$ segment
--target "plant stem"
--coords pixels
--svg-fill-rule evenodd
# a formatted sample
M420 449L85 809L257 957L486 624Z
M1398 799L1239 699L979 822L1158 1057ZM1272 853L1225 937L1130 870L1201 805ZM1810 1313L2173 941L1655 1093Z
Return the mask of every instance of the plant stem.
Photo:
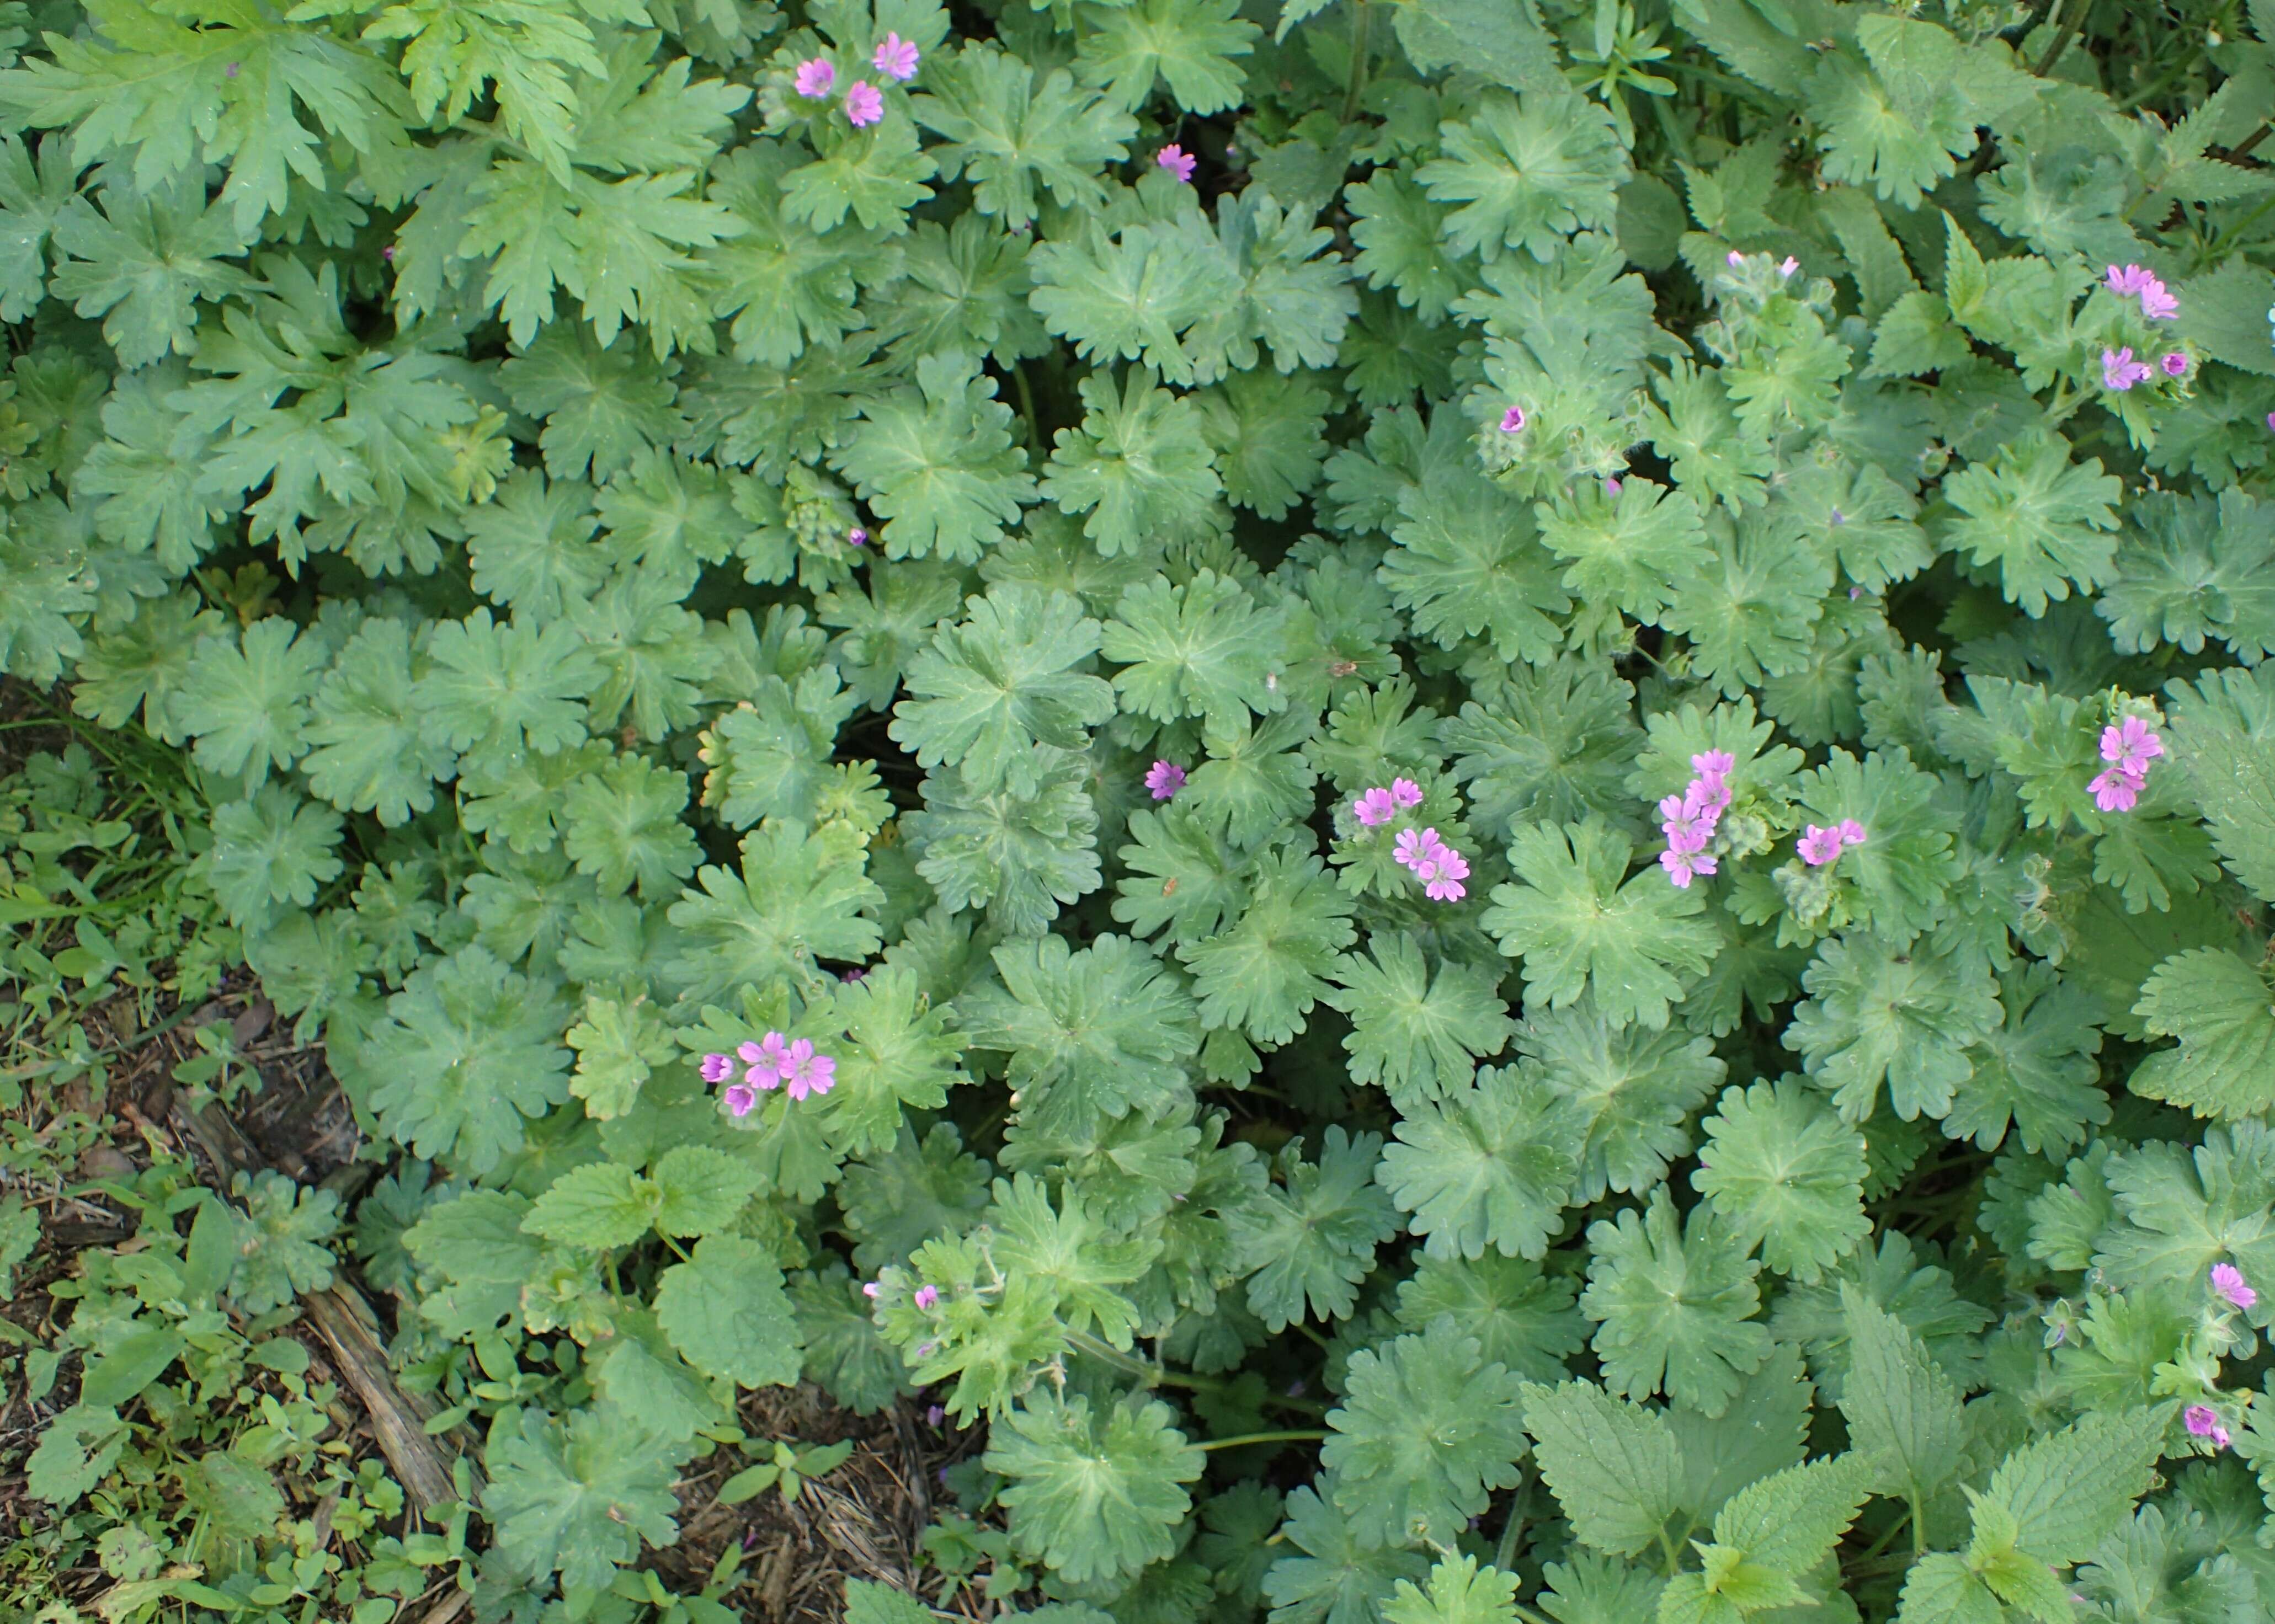
M1365 0L1350 0L1352 10L1349 34L1350 63L1347 78L1347 92L1342 117L1345 124L1355 118L1367 79L1371 11Z
M2059 60L2067 49L2075 32L2075 24L2063 24L2060 27L2051 46L2033 71L2036 76L2044 77ZM2062 9L2061 0L2055 0L2055 4L2049 11L2047 23L2052 26Z
M1926 1555L1926 1537L1919 1495L1915 1489L1908 1498L1914 1560L1918 1560Z
M1326 1431L1318 1430L1291 1430L1253 1433L1206 1441L1198 1446L1203 1452L1266 1443L1305 1441L1315 1442L1324 1440L1328 1435Z

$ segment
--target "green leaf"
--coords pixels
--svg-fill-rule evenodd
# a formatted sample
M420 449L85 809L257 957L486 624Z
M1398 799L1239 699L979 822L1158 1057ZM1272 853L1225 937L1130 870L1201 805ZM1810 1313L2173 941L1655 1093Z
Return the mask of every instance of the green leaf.
M1250 898L1226 930L1178 950L1194 978L1202 1024L1211 1030L1240 1028L1255 1040L1282 1044L1302 1031L1312 1008L1333 993L1328 978L1340 969L1343 950L1355 940L1351 900L1325 880L1323 866L1317 858L1278 850L1259 856L1251 872Z
M1234 63L1250 54L1261 30L1237 16L1236 0L1135 0L1132 4L1092 7L1076 64L1082 78L1125 111L1135 111L1149 99L1158 79L1183 111L1201 116L1231 108L1241 102L1243 72Z
M457 763L454 752L423 736L412 702L413 640L411 627L392 617L375 617L366 622L344 646L317 687L302 736L310 748L299 764L313 791L344 812L373 812L385 827L399 827L435 805L435 781L449 776Z
M306 747L307 697L329 651L283 616L267 616L246 628L240 643L220 636L202 638L170 710L174 725L197 740L195 754L200 766L211 773L240 779L248 797L274 772L289 768Z
M1480 1569L1475 1559L1465 1555L1440 1560L1431 1570L1426 1594L1407 1580L1399 1582L1392 1600L1381 1610L1386 1624L1515 1624L1517 1615L1513 1604L1519 1577L1490 1566Z
M1752 1484L1732 1497L1716 1514L1713 1526L1716 1544L1745 1552L1747 1559L1798 1578L1814 1569L1831 1552L1855 1519L1870 1492L1870 1477L1858 1456L1852 1454L1794 1466Z
M1107 557L1138 550L1143 539L1198 536L1211 529L1221 487L1198 411L1194 404L1155 387L1143 370L1131 368L1118 396L1109 375L1092 372L1078 386L1085 411L1079 427L1058 430L1040 492L1069 515L1086 515L1083 531Z
M1372 958L1348 956L1334 977L1341 989L1326 1000L1351 1020L1352 1031L1343 1040L1355 1081L1379 1084L1400 1102L1443 1097L1470 1076L1476 1061L1499 1054L1516 1029L1497 992L1498 978L1487 970L1448 961L1431 974L1419 941L1411 933L1378 933L1371 942Z
M1957 1387L1901 1319L1883 1310L1854 1287L1844 1285L1841 1294L1850 1348L1850 1366L1840 1393L1840 1406L1848 1421L1852 1449L1871 1467L1878 1486L1922 1505L1961 1469L1967 1431Z
M778 1265L762 1244L740 1235L713 1234L698 1243L690 1261L671 1265L660 1278L654 1300L656 1318L675 1348L704 1374L746 1387L796 1385L803 1364L803 1348Z
M963 43L953 57L933 57L925 75L925 94L912 99L911 112L919 124L947 140L930 150L944 179L969 178L976 208L1015 230L1034 219L1044 189L1062 209L1095 209L1107 196L1097 176L1103 167L1123 159L1137 132L1136 121L1100 97L1077 89L1072 75L1063 67L1037 68L985 41Z
M1884 1081L1895 1114L1907 1121L1948 1113L1957 1087L1972 1074L1968 1048L1997 1031L2002 1015L1988 969L1978 961L1930 950L1901 950L1878 936L1828 939L1803 977L1810 997L1797 1006L1782 1041L1802 1054L1810 1078L1829 1091L1845 1120L1859 1123L1872 1115Z
M1285 708L1287 698L1274 684L1277 618L1260 610L1240 584L1204 569L1181 586L1159 578L1128 588L1102 634L1100 651L1106 659L1123 664L1112 679L1126 710L1167 721L1189 714L1203 717L1212 725L1236 725L1250 714L1263 715Z
M1680 1446L1662 1415L1611 1396L1591 1382L1567 1381L1553 1386L1528 1384L1523 1392L1526 1426L1536 1440L1539 1469L1581 1541L1609 1554L1634 1557L1662 1539L1668 1519L1681 1507L1683 1469Z
M1283 1149L1274 1163L1280 1180L1225 1212L1224 1220L1236 1267L1247 1274L1245 1295L1248 1305L1274 1332L1302 1321L1307 1313L1326 1321L1349 1317L1357 1299L1357 1288L1373 1270L1377 1247L1397 1233L1398 1222L1389 1197L1374 1180L1381 1139L1372 1132L1349 1136L1341 1126L1326 1129L1316 1164L1303 1160L1300 1140Z
M145 192L105 186L99 208L81 197L58 213L51 230L54 245L71 258L58 261L49 284L55 298L70 300L83 318L104 317L103 336L127 367L145 366L171 353L195 353L196 304L242 290L249 281L243 270L223 262L242 253L246 245L231 207L220 200L208 205L203 178L186 177Z
M282 1175L265 1168L253 1175L238 1175L231 1190L245 1208L244 1217L234 1219L234 1259L225 1291L238 1309L247 1315L262 1315L291 1302L299 1295L328 1288L334 1279L333 1257L326 1244L339 1230L338 1197L331 1190L301 1188Z
M1607 1389L1637 1400L1664 1389L1670 1399L1714 1418L1724 1414L1748 1375L1762 1364L1772 1348L1768 1332L1752 1318L1760 1305L1755 1278L1759 1265L1734 1245L1709 1208L1700 1206L1680 1222L1663 1185L1641 1217L1631 1207L1589 1226L1589 1284L1581 1299L1582 1312L1601 1323L1594 1339Z
M1448 1091L1440 1101L1410 1101L1396 1129L1398 1142L1385 1150L1380 1179L1394 1202L1414 1214L1410 1226L1432 1255L1478 1258L1490 1246L1506 1255L1539 1258L1557 1231L1576 1171L1576 1126L1571 1114L1531 1067L1480 1069L1474 1085Z
M677 1537L672 1484L678 1466L689 1457L688 1446L650 1434L635 1417L608 1407L571 1411L563 1424L538 1409L504 1409L493 1423L486 1460L490 1482L480 1496L502 1552L522 1572L541 1576L558 1572L566 1584L598 1589L638 1557L643 1542L666 1546Z
M2088 593L2114 580L2116 503L2124 490L2120 480L2103 473L2099 458L2073 463L2067 443L2051 431L2035 431L2001 448L1995 459L1962 469L1945 481L1944 496L1962 517L1948 522L1946 539L1983 566L1996 566L2004 595L2034 618L2044 615L2049 601L2065 601L2074 586Z
M865 425L833 459L872 510L884 519L882 536L888 557L940 555L970 563L999 541L1037 495L1024 451L1007 431L1014 413L995 399L994 384L956 356L927 356L916 365L917 386L861 405Z
M2260 971L2231 952L2207 948L2173 956L2161 963L2145 984L2134 1012L2154 1035L2180 1039L2180 1048L2152 1053L2136 1070L2128 1084L2135 1092L2186 1107L2200 1115L2223 1119L2256 1115L2275 1105L2275 999Z
M1486 94L1469 119L1440 126L1443 155L1419 167L1414 177L1434 202L1456 206L1446 219L1446 239L1455 251L1492 261L1508 248L1521 248L1539 261L1550 261L1576 230L1610 227L1616 215L1616 193L1631 173L1610 116L1599 104L1553 90L1520 98L1496 90Z
M1716 1114L1703 1122L1710 1144L1690 1181L1748 1249L1759 1245L1765 1266L1809 1283L1871 1232L1863 1207L1861 1190L1867 1173L1864 1137L1835 1115L1796 1079L1727 1090Z
M880 931L868 912L882 904L883 894L862 872L799 827L777 821L744 837L740 872L707 865L695 875L701 893L687 888L668 911L669 921L681 933L684 945L665 967L693 1001L714 1001L744 986L766 986L776 979L811 974L820 959L858 964L880 946Z
M2014 1546L2045 1563L2061 1567L2088 1559L2153 1484L2165 1424L2151 1410L2090 1412L2054 1434L2032 1441L2007 1457L1992 1475L1984 1498L2014 1518Z
M1470 1517L1482 1514L1493 1492L1517 1481L1517 1462L1527 1448L1521 1419L1520 1382L1500 1364L1484 1362L1478 1341L1443 1318L1419 1333L1351 1355L1342 1405L1329 1411L1322 1461L1334 1475L1333 1499L1363 1542L1397 1545L1425 1539L1448 1544Z
M2192 691L2177 687L2169 749L2194 789L2215 846L2228 868L2260 897L2275 897L2275 667L2230 670L2200 677Z
M1496 886L1480 922L1506 956L1521 961L1527 990L1556 1008L1570 1005L1591 989L1608 1020L1663 1028L1685 988L1682 978L1704 971L1717 948L1718 933L1697 918L1704 909L1700 889L1676 889L1654 868L1624 880L1633 850L1629 839L1599 819L1583 822L1521 827L1511 839L1510 865L1521 883Z
M941 629L930 647L913 661L906 680L911 697L897 706L891 735L927 767L954 761L964 783L981 794L1009 783L1017 794L1034 794L1039 766L1030 749L1038 741L1062 750L1081 750L1088 741L1085 730L1113 714L1112 690L1104 680L1076 671L1100 647L1100 628L1069 594L1005 585L966 601L966 620Z
M1095 1413L1088 1398L1038 1393L1003 1416L991 1433L984 1465L1009 1481L999 1496L1009 1513L1011 1537L1017 1548L1076 1583L1122 1579L1175 1550L1171 1533L1185 1518L1192 1502L1183 1485L1201 1477L1202 1456L1172 1424L1173 1413L1166 1404L1133 1396Z

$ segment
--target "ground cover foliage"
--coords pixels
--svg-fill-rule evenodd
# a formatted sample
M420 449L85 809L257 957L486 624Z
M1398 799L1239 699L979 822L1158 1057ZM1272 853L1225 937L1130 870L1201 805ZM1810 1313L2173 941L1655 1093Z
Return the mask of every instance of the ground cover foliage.
M0 653L88 721L188 752L193 879L281 1010L325 1051L389 1170L352 1214L255 1190L282 1261L343 1234L367 1280L404 1298L396 1358L486 1438L464 1549L479 1618L708 1616L632 1569L676 1535L675 1479L726 1440L784 1493L805 1457L733 1429L736 1390L811 1380L859 1410L921 1398L988 1439L933 1532L923 1590L1127 1624L1703 1620L2248 1620L2275 1607L2275 1431L2264 1333L2275 1306L2275 1021L2264 904L2275 896L2275 8L1743 0L934 5L930 0L537 0L516 5L102 2L6 7L0 301L10 335ZM32 1492L69 1505L150 1424L122 1375L64 1413L33 1460ZM72 1338L164 1368L185 1303L149 1266ZM187 1220L155 1255L231 1295L220 1242ZM923 1616L899 1591L856 1585L848 1609L878 1621ZM283 1261L238 1310L271 1313L308 1286ZM125 950L81 936L68 978L109 976Z

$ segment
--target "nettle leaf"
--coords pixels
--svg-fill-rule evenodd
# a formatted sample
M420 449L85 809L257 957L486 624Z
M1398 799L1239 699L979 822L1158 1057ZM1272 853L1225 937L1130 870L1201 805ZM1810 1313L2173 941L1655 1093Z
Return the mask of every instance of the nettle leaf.
M1236 1266L1249 1274L1244 1287L1248 1306L1274 1331L1304 1320L1307 1312L1326 1321L1349 1317L1357 1302L1358 1286L1373 1269L1377 1246L1396 1235L1399 1224L1388 1197L1374 1179L1381 1138L1369 1132L1349 1137L1340 1126L1327 1128L1315 1164L1303 1160L1300 1141L1284 1148L1274 1163L1280 1181L1226 1212L1225 1221Z
M1611 1396L1591 1382L1568 1381L1557 1386L1529 1385L1523 1390L1526 1427L1536 1440L1539 1469L1581 1541L1612 1555L1636 1556L1660 1540L1669 1518L1683 1505L1683 1465L1681 1447L1664 1415Z
M1653 867L1624 880L1634 849L1628 838L1598 819L1556 827L1539 824L1518 828L1510 846L1510 865L1522 883L1497 886L1480 923L1509 957L1520 959L1526 986L1557 1008L1571 1004L1591 989L1608 1019L1663 1028L1684 988L1682 978L1704 971L1719 940L1712 927L1699 921L1704 901L1699 889L1677 890Z
M1420 1334L1398 1337L1382 1347L1351 1355L1342 1405L1330 1411L1322 1461L1334 1476L1331 1497L1363 1542L1399 1546L1426 1539L1446 1544L1487 1506L1492 1493L1517 1481L1517 1462L1528 1447L1521 1420L1520 1382L1502 1366L1484 1361L1478 1342L1443 1318Z
M660 1278L654 1301L657 1320L675 1348L704 1374L745 1386L796 1385L803 1364L803 1348L777 1265L762 1244L740 1235L711 1235L698 1243L689 1261L671 1265Z
M1637 1400L1664 1390L1671 1400L1711 1417L1723 1415L1750 1374L1769 1356L1769 1331L1752 1318L1760 1305L1755 1277L1759 1265L1743 1252L1710 1207L1701 1205L1680 1220L1663 1186L1642 1217L1632 1207L1589 1226L1589 1284L1580 1301L1583 1312L1600 1324L1594 1339L1607 1388Z

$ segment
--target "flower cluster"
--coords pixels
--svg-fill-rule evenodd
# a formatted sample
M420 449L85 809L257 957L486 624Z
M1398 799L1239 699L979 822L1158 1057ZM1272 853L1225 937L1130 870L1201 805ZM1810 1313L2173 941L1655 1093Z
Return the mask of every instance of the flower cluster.
M921 56L917 45L889 31L873 54L873 68L881 78L904 83L915 77ZM818 56L799 63L793 76L793 88L801 98L817 102L832 94L838 76L834 64ZM844 89L843 104L848 122L857 128L873 125L882 118L883 101L881 90L865 80L855 79Z
M739 1044L735 1055L714 1053L703 1056L699 1073L707 1084L728 1083L740 1061L744 1069L741 1080L729 1083L722 1094L730 1114L740 1119L756 1106L758 1094L787 1084L790 1098L796 1100L828 1093L834 1085L836 1061L817 1052L807 1039L787 1040L781 1032L768 1031L760 1041Z
M2139 717L2127 717L2121 724L2105 727L2100 738L2100 757L2111 765L2087 784L2102 812L2130 812L2142 794L2150 764L2165 753L2160 736Z
M1726 781L1735 762L1729 752L1712 750L1691 757L1695 775L1681 796L1667 796L1659 803L1667 846L1659 858L1675 888L1687 889L1695 875L1716 873L1716 860L1708 850L1720 817L1733 799Z
M1165 759L1156 759L1147 772L1144 782L1154 801L1171 800L1187 782L1187 773L1182 767Z
M1401 832L1395 843L1395 860L1410 870L1425 885L1426 895L1433 901L1459 901L1465 894L1464 881L1470 872L1466 858L1458 850L1444 843L1433 827Z
M1813 867L1825 865L1834 861L1844 849L1865 842L1867 831L1856 820L1843 820L1838 825L1828 827L1808 825L1797 843L1797 850L1804 863Z
M2116 393L2128 391L2135 384L2151 378L2155 371L2143 360L2136 360L2130 345L2115 350L2105 349L2101 357L2105 386ZM2166 376L2175 379L2186 378L2193 365L2186 351L2173 351L2163 355L2158 365Z
M1417 783L1409 779L1397 778L1387 788L1377 787L1366 789L1355 801L1353 810L1358 822L1368 828L1378 827L1391 821L1400 812L1420 806L1425 796Z
M2177 314L2177 300L2155 274L2135 264L2128 264L2121 268L2112 265L2106 268L2105 285L2120 298L2138 298L2143 315L2150 321L2171 320Z

